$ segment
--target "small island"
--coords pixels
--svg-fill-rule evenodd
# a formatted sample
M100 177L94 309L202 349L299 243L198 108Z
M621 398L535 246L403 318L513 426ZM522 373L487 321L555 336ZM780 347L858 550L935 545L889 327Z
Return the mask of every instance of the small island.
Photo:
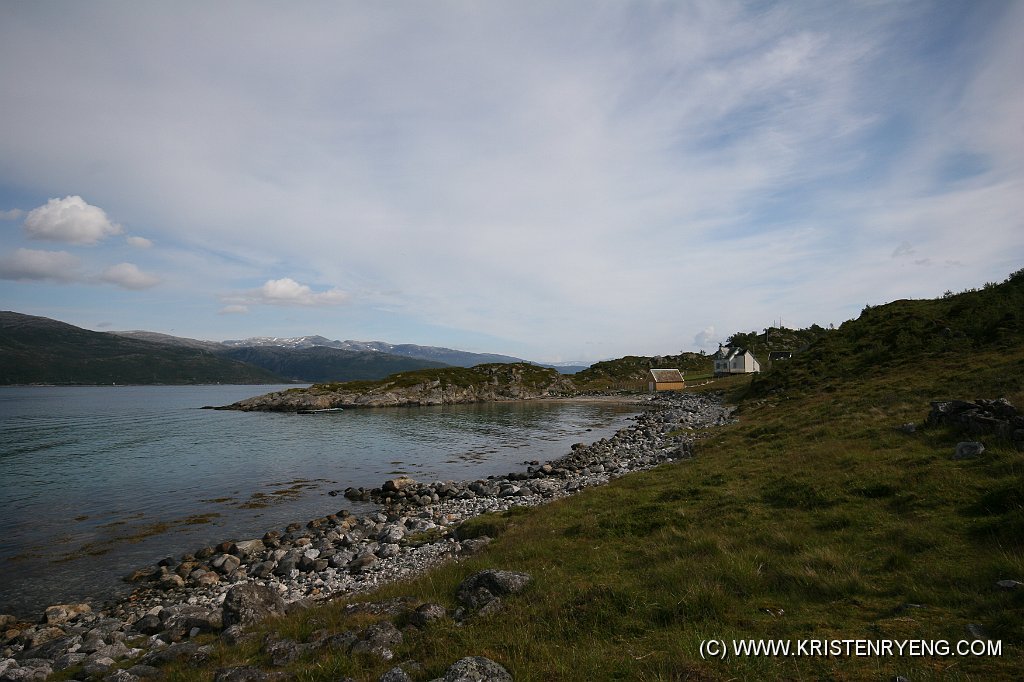
M679 369L689 376L706 377L711 375L712 358L698 353L682 353L674 356L632 356L596 363L587 369L572 375L561 374L555 369L525 362L511 363L487 363L468 368L460 367L431 368L397 373L380 380L319 383L306 388L294 388L253 397L215 409L255 411L306 412L340 408L444 405L576 396L611 391L646 391L650 370L658 367Z
M567 395L575 392L576 386L567 376L559 374L557 370L525 363L491 363L469 368L456 367L418 370L399 373L378 381L355 381L315 384L307 388L295 388L246 399L217 409L259 411L306 412L357 407L416 406L519 400Z

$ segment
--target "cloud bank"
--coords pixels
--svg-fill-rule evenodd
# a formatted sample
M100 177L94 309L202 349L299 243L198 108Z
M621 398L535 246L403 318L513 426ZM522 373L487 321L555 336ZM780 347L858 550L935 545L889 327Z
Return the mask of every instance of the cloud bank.
M0 279L23 281L51 281L64 283L81 281L82 276L79 272L80 262L76 256L65 251L52 251L25 249L18 249L11 255L0 258Z
M0 206L42 206L38 226L0 232L7 253L42 238L92 248L109 263L129 262L164 279L159 290L168 325L194 336L319 333L338 338L375 338L490 350L535 358L590 358L706 347L736 331L762 328L781 316L791 325L841 323L867 304L954 290L1005 277L1024 262L1024 69L1024 3L902 3L565 2L404 4L311 2L302 14L271 2L213 6L191 2L105 6L12 4L0 24L0 62L20 65L0 72L0 91L38 93L6 102L0 141ZM144 225L147 238L108 239L125 231L78 196L87 196L134 231ZM31 279L18 279L5 298L32 304ZM86 207L66 219L60 209L76 198ZM125 302L124 316L149 314ZM207 316L196 314L196 301L207 301Z

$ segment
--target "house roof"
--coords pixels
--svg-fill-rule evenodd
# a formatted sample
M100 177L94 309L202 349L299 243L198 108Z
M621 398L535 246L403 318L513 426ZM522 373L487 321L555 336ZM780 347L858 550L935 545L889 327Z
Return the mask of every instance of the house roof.
M683 382L684 378L678 369L651 369L650 372L655 382L662 383Z
M749 354L756 362L756 357L747 349L736 347L730 347L726 346L721 350L717 352L712 357L716 360L729 361L734 358Z

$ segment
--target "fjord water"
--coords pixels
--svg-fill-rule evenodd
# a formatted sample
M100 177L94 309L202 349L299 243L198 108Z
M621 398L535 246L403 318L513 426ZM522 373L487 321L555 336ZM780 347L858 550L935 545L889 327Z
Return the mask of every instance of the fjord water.
M327 493L351 486L378 486L387 478L403 472L419 480L472 479L524 469L523 461L551 459L566 454L572 442L596 440L622 427L637 408L625 404L539 401L411 408L377 408L311 415L202 410L203 405L223 405L282 386L134 386L130 387L1 387L0 397L0 612L36 618L47 605L89 599L102 600L128 591L121 578L135 568L228 539L244 539L346 508L358 512L371 508Z

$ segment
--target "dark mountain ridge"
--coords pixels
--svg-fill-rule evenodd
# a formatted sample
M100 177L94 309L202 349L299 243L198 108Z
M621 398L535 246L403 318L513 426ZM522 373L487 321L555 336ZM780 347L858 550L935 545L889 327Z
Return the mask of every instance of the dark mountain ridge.
M0 313L0 384L50 384L73 385L122 384L189 384L212 383L255 384L284 383L283 378L264 369L223 357L206 350L159 343L88 330L47 318L6 311Z
M394 373L418 369L448 367L443 363L385 353L348 350L323 346L292 348L265 346L244 346L216 351L222 356L258 366L287 378L307 382L324 382L380 379Z

